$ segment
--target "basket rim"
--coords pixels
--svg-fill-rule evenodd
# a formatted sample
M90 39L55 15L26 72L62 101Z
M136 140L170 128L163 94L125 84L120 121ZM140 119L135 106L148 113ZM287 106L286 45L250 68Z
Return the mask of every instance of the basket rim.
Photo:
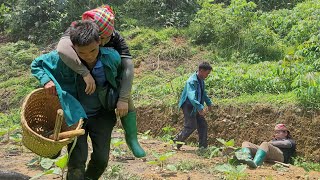
M24 127L30 132L34 135L44 140L55 143L59 142L60 143L64 143L68 141L70 141L71 138L67 138L59 140L56 141L46 137L42 136L35 132L28 126L27 121L26 121L24 116L25 112L25 107L31 95L33 95L33 93L40 91L44 91L44 88L38 88L29 93L25 98L22 105L21 110L21 115L20 113L21 119L21 123L23 127ZM82 126L83 119L81 118L78 122L78 124L75 130L77 130L81 128Z

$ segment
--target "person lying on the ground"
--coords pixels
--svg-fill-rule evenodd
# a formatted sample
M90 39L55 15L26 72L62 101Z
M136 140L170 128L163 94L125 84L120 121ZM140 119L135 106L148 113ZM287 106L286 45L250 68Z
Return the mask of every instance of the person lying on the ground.
M290 132L284 124L277 124L274 129L274 137L271 141L267 142L263 142L260 146L254 144L246 141L242 143L242 147L240 151L248 155L244 159L240 159L238 158L242 163L246 164L250 167L255 168L262 165L264 161L271 161L269 162L276 161L286 163L290 163L292 157L295 153L296 149L296 145L295 141L291 138Z

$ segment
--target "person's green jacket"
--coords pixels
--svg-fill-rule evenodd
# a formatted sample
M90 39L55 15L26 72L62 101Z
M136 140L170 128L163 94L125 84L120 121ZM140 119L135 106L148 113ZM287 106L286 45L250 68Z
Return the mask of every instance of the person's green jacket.
M183 104L187 99L188 98L190 102L193 106L194 107L192 113L198 111L203 110L204 106L204 105L200 103L200 99L197 99L198 93L198 88L199 84L197 76L197 73L195 72L189 77L183 90L178 106L181 108ZM204 88L204 93L202 94L202 98L203 98L205 103L209 106L213 105L207 94L205 89L205 85Z
M49 53L42 55L38 57L33 61L31 65L31 69L32 75L36 77L40 81L41 87L51 80L54 82L61 105L68 125L72 125L78 122L82 118L88 118L83 108L80 103L77 99L77 74L64 64L56 50ZM121 70L121 58L118 52L113 49L109 48L101 47L100 52L98 57L101 61L104 66L105 71L106 79L110 84L116 88L118 87L118 83L115 79L120 76Z

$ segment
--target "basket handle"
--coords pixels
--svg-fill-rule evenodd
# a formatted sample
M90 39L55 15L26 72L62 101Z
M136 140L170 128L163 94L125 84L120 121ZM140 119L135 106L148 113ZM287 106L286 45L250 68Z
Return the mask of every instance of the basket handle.
M71 138L85 134L85 130L83 129L77 129L79 130L75 130L63 132L58 134L58 140L66 139L67 138ZM49 138L52 139L54 138L54 135L50 135Z
M63 114L63 110L61 109L59 109L58 108L57 113L55 124L53 135L53 140L55 140L55 141L59 140L59 134L61 130L62 123L64 118Z

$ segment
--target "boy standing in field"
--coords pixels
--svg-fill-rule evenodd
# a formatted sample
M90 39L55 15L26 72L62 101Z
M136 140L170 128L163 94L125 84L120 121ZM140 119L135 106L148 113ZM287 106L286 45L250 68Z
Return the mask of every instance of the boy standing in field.
M78 137L77 142L71 154L68 164L67 180L71 180L98 179L102 175L108 164L111 138L111 134L116 121L115 111L105 109L99 96L99 89L90 95L85 93L86 84L81 76L76 74L75 72L63 63L57 51L53 51L36 58L31 65L31 72L40 82L49 93L58 95L67 120L68 125L74 124L77 119L73 116L81 116L85 118L83 127L85 130L85 134ZM75 24L70 31L70 38L74 46L75 51L82 61L91 72L98 86L103 86L108 83L117 88L119 83L118 79L121 72L121 59L119 53L112 49L100 47L99 27L93 21L82 21ZM88 147L87 138L89 134L92 143L93 151L89 162L86 169L86 163L88 155ZM69 154L71 148L72 142L68 147ZM80 104L76 109L74 104Z
M192 74L187 81L182 93L179 103L179 108L182 108L184 116L184 126L183 130L178 133L173 140L174 142L178 141L183 142L193 133L196 128L199 135L199 148L207 148L208 144L207 143L207 132L208 126L204 116L205 115L204 106L204 101L207 105L210 112L211 110L212 103L207 94L205 88L204 80L208 77L212 69L209 63L203 62L198 66L198 71ZM182 145L177 143L177 148L180 149Z

